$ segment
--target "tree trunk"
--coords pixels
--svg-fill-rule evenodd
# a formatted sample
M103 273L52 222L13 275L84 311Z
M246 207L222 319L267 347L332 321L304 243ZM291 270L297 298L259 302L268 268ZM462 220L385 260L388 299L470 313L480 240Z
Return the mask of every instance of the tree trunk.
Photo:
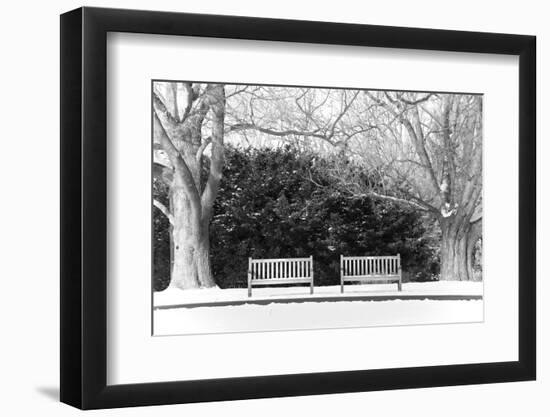
M471 224L470 230L468 235L467 252L467 258L468 256L467 262L470 273L471 279L475 279L474 272L474 255L475 245L482 236L482 220L480 219Z
M441 225L442 233L441 251L440 255L441 269L440 280L463 281L471 280L470 269L468 266L468 246L469 224L458 220L450 221L444 220Z
M202 287L212 287L216 286L211 269L210 257L210 253L209 230L208 223L201 228L201 231L198 244L198 249L196 259L198 275L200 283Z
M170 273L173 269L174 259L174 238L173 240L174 233L174 229L172 223L173 222L170 222L169 227L169 234L170 240L169 238L170 248L170 267L169 269ZM171 190L170 189L168 198L169 204L169 212L173 214L173 199Z
M196 218L197 214L190 203L189 198L183 189L174 187L172 191L173 195L173 212L174 224L172 228L173 252L173 261L170 285L183 289L194 288L200 287L200 283L196 263L196 255L199 249L199 236L200 230L197 226Z
M174 253L170 285L182 289L210 287L215 286L210 266L209 251L209 247L208 226L201 225L199 216L195 213L185 193L177 193L173 202L174 210L174 225L172 231L173 248Z

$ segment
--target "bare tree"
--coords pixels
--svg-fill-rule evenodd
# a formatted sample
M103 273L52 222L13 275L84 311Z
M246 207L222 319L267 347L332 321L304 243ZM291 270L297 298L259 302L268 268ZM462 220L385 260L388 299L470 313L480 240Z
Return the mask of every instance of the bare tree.
M441 278L448 280L468 280L473 278L471 257L474 245L481 235L482 149L482 97L473 95L439 94L404 92L270 87L257 86L249 89L229 112L232 124L228 131L246 132L252 130L280 141L292 140L293 144L321 153L332 154L336 151L345 158L334 175L339 185L356 197L365 195L409 205L431 214L437 221L442 231L441 254ZM350 159L354 164L363 166L371 181L364 182L365 175L357 176L345 166Z
M224 148L225 86L218 84L201 85L188 83L159 82L154 84L153 97L153 132L155 151L155 172L169 187L169 208L158 201L154 201L154 206L167 216L171 225L172 264L170 285L184 289L189 288L210 287L215 285L210 266L209 253L209 226L214 201L217 195L224 162ZM211 146L209 171L206 181L202 181L201 176L204 169L204 151Z
M368 195L412 206L429 213L436 219L442 231L441 252L441 280L469 280L473 278L471 256L473 246L481 235L482 153L482 97L473 95L436 94L397 92L365 91L360 105L356 110L357 120L353 123L376 125L376 129L348 144L348 156L363 164L373 182L366 182L353 175L336 174L343 179L343 186L356 195Z

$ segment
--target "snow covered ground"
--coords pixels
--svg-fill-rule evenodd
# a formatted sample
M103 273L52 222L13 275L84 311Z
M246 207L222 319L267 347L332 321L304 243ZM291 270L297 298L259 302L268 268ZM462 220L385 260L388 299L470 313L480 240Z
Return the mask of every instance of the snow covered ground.
M247 288L225 289L214 288L210 289L182 290L175 288L169 288L163 291L154 293L154 307L210 302L233 301L244 300L248 301L288 299L299 298L340 297L363 296L412 295L483 295L483 282L436 281L434 282L416 282L403 284L402 292L397 292L397 284L380 284L346 285L343 295L340 291L340 286L331 286L315 287L313 296L309 294L309 287L305 286L283 287L254 287L252 291L252 297L247 297Z
M483 284L476 282L403 283L403 291L398 292L395 284L378 284L346 286L344 294L340 293L340 286L316 287L314 295L310 295L308 287L253 288L253 297L247 298L247 289L224 289L181 290L172 288L154 294L153 326L155 335L194 334L331 328L475 322L483 321Z

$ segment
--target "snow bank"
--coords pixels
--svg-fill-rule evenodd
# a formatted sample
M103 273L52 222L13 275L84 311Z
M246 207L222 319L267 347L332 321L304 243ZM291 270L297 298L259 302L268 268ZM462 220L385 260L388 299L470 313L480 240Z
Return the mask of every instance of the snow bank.
M255 287L252 292L252 297L247 297L247 288L227 289L213 288L207 289L183 290L176 288L169 288L161 292L154 292L154 307L211 302L253 300L272 300L311 297L311 298L331 296L340 297L346 297L370 295L374 296L403 295L419 296L426 295L459 295L466 296L483 294L483 282L444 281L422 282L404 283L402 291L398 293L396 284L380 284L346 285L344 295L340 291L340 286L333 286L315 287L313 296L309 294L309 287L305 286L261 288Z
M345 293L341 295L339 286L317 287L311 296L307 287L267 288L253 288L253 297L247 298L247 289L219 289L181 290L172 288L154 294L153 326L155 335L167 335L291 330L403 325L483 322L483 300L433 300L429 296L483 296L483 284L476 282L428 282L403 284L403 291L398 292L396 284L371 284L346 286ZM199 306L195 305L210 302L235 302L235 305ZM397 299L401 296L417 296L421 299L408 300ZM323 299L329 296L337 298L338 302L327 302ZM394 300L387 300L387 296L396 296ZM253 303L242 304L245 300Z

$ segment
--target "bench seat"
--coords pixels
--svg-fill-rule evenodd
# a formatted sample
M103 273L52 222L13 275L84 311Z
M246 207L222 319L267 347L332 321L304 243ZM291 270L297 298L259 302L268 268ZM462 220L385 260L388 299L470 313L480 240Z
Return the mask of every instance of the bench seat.
M344 286L346 282L364 282L368 283L391 282L397 283L399 292L402 290L402 274L400 256L399 254L395 256L368 256L350 257L340 256L341 284L341 293L344 293Z
M255 259L249 258L248 279L248 296L252 296L252 286L278 285L295 284L308 284L310 287L310 293L313 294L314 286L313 260L312 256L305 258L288 258L266 259Z

